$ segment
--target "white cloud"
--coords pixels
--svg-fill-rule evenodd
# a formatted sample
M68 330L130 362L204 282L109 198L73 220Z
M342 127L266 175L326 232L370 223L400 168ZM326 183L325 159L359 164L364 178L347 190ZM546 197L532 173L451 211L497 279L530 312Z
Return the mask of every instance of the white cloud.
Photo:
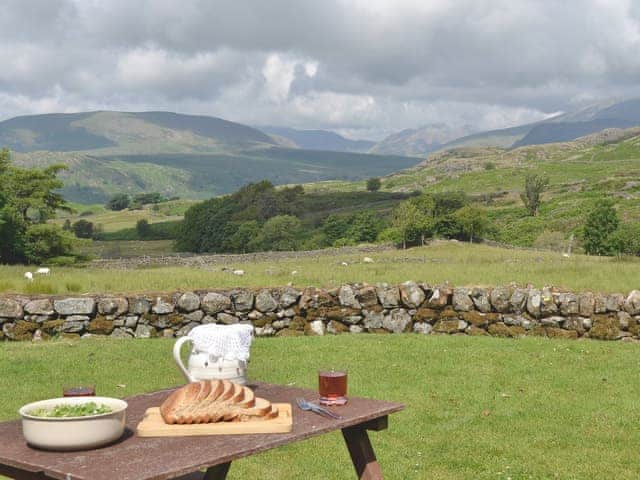
M288 97L291 85L295 77L295 70L297 63L295 60L287 59L277 54L271 54L266 59L262 72L265 79L265 93L268 98L276 102L283 101Z

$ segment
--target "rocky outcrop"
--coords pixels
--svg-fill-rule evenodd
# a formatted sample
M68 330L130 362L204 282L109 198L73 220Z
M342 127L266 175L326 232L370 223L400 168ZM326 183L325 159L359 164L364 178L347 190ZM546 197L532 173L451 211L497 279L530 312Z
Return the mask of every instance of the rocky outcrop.
M432 286L409 281L398 285L346 284L334 289L310 287L300 290L293 287L174 293L160 295L51 297L41 296L7 295L0 297L0 340L42 340L54 337L80 338L85 335L108 335L115 338L179 337L185 335L197 325L211 323L227 324L252 323L258 336L333 335L363 333L396 333L488 335L515 338L529 335L569 339L581 337L602 340L640 340L640 289L626 294L575 293L548 287L538 289L513 285L493 287L454 287L448 284Z

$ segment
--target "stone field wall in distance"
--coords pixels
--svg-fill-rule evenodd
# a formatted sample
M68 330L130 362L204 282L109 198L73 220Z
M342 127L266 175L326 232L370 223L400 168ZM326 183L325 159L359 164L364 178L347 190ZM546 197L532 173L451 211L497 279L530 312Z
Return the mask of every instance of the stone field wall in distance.
M627 294L572 293L549 288L524 288L513 285L490 288L455 288L449 285L431 286L410 281L398 285L379 284L375 285L355 284L332 289L283 287L279 288L184 292L123 296L94 295L71 297L0 295L0 340L38 340L53 337L78 338L90 335L107 335L120 338L180 337L197 325L211 323L229 324L241 322L254 324L256 336L280 336L373 333L457 334L514 337L529 335L569 338L587 337L596 339L633 341L640 338L640 291L635 290Z

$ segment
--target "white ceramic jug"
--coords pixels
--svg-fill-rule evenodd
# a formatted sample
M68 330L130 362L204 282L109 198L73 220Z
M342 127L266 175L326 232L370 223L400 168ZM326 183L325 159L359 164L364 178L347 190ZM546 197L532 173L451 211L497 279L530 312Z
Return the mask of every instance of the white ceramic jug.
M247 361L220 356L215 356L211 354L203 349L198 349L197 344L202 342L198 340L207 339L207 335L214 335L218 332L213 325L196 327L189 335L179 338L176 342L173 349L173 354L175 361L187 380L190 382L201 380L216 379L223 379L232 381L239 384L246 384L246 373ZM181 347L188 342L192 344L186 367L181 359ZM227 330L223 330L228 335L234 333ZM246 326L234 325L234 327L241 328ZM246 358L248 358L248 345L247 347ZM252 331L252 327L248 328Z

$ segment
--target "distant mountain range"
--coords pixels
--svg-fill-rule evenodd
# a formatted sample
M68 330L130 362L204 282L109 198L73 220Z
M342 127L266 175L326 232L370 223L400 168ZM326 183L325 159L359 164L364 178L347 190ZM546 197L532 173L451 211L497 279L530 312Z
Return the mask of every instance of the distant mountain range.
M231 192L249 182L267 179L277 184L306 183L327 180L357 180L386 175L416 165L431 153L458 147L492 147L513 148L530 145L569 141L610 128L626 128L640 125L640 98L618 102L603 102L537 122L505 129L473 133L471 125L452 129L444 124L433 124L396 133L377 143L364 140L351 140L334 132L319 130L301 130L274 126L256 128L209 116L186 115L168 112L119 112L109 111L23 116L0 122L0 145L10 148L17 163L29 166L42 166L63 162L69 169L61 174L65 184L62 193L67 199L82 203L103 202L114 193L135 193L157 191L165 195L198 199Z
M466 125L460 127L454 128L442 123L428 125L415 129L407 129L391 135L379 142L369 150L370 153L387 154L394 154L423 157L427 154L440 149L449 142L455 139L468 135L473 132L473 127Z
M274 140L284 145L301 148L343 151L351 151L419 157L423 158L433 152L459 147L487 147L516 148L521 146L569 141L610 128L627 128L640 125L640 98L622 101L603 101L541 121L509 128L487 131L479 131L471 125L451 127L443 123L430 124L414 129L407 129L390 135L378 143L366 142L354 142L332 132L316 130L295 130L282 127L259 127L263 131L271 135Z
M16 163L29 166L43 166L55 163L65 163L69 169L61 174L65 184L62 193L67 199L82 203L103 202L113 194L123 192L134 193L156 191L168 196L179 196L183 198L205 198L231 192L249 182L267 179L277 184L304 183L333 179L354 180L385 175L418 163L415 158L286 147L271 136L255 128L213 117L188 115L166 112L124 112L100 111L69 114L52 114L18 117L0 122L0 146L11 148Z
M286 127L265 126L257 128L273 137L277 141L287 147L315 150L336 151L366 153L377 143L369 140L351 140L331 131L321 130L300 130Z
M609 101L596 103L572 112L561 114L542 121L505 129L495 130L477 133L456 139L442 146L442 150L455 147L477 147L496 146L506 148L516 148L522 146L570 141L609 128L627 128L640 125L640 99L632 99L618 102Z

